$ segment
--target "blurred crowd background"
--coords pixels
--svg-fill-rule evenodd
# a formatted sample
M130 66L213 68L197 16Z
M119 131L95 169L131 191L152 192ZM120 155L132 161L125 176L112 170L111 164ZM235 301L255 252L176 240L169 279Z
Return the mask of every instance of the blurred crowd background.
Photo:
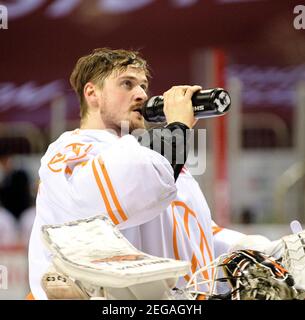
M301 1L285 0L22 0L0 1L0 14L9 9L6 28L2 17L0 28L0 266L6 266L9 285L1 287L1 267L0 272L0 299L23 299L27 292L27 245L35 213L35 198L37 190L40 159L49 144L63 132L79 126L79 111L78 102L69 84L69 77L73 67L79 57L99 47L121 48L139 50L150 63L153 77L150 86L150 95L159 95L175 84L200 84L205 88L224 87L232 97L231 111L225 117L200 120L195 129L206 129L206 154L206 171L195 176L202 188L215 219L221 225L252 233L260 233L274 239L289 232L289 222L297 218L304 226L305 214L305 8Z

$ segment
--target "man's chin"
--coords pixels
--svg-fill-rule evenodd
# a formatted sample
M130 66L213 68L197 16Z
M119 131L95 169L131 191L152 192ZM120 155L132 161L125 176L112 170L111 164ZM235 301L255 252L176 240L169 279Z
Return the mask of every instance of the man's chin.
M121 131L122 135L129 134L130 134L135 131L140 131L145 129L146 128L145 125L144 118L140 120L126 120L121 122Z
M145 127L144 122L140 124L136 123L138 124L131 124L129 132L130 134L137 135L137 133L142 134L143 132L144 129L145 131Z
M143 129L145 128L144 118L142 116L141 119L133 120L130 121L130 127L132 130Z

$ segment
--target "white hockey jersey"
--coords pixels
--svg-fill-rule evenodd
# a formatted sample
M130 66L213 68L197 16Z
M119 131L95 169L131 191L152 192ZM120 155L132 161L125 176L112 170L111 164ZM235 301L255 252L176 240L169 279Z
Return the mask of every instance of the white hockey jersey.
M50 147L42 158L39 174L41 180L36 203L36 214L29 246L29 275L32 294L37 299L47 299L40 285L41 278L50 265L51 256L41 240L41 226L47 224L59 224L74 220L103 214L108 216L132 244L140 250L152 255L191 261L191 272L209 263L214 259L213 231L219 231L216 225L212 228L213 224L207 203L197 183L185 168L175 183L171 164L158 153L140 145L134 136L129 135L118 137L104 130L77 130L62 134ZM181 286L191 275L187 275L179 281ZM220 244L224 250L227 245Z

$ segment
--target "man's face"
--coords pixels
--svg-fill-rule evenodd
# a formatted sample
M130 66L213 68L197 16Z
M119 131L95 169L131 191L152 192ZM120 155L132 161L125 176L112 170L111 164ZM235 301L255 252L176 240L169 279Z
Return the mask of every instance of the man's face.
M144 128L144 118L140 112L141 108L148 97L147 98L148 81L146 76L144 70L131 65L129 65L125 71L115 71L105 79L102 87L98 94L98 100L100 115L105 127L108 129L112 129L119 133L121 132L121 121L128 122L129 126L129 132L135 129L139 129Z

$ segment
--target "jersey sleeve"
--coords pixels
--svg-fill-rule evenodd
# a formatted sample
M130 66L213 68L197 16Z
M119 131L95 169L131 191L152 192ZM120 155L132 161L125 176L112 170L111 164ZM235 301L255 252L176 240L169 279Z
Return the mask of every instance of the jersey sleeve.
M242 233L237 231L225 228L219 227L213 220L212 222L212 228L214 244L215 257L217 257L222 254L229 252L230 250L234 245L236 243L242 238L246 235Z
M108 147L90 157L87 161L79 162L74 166L73 171L67 176L67 169L61 171L62 179L57 181L45 179L44 183L48 184L47 188L56 194L56 201L65 202L64 206L68 208L70 200L71 211L76 210L78 219L99 214L108 215L112 222L122 229L142 224L154 218L165 210L176 195L176 187L172 168L169 162L161 155L154 151L142 146L131 136L124 136Z

